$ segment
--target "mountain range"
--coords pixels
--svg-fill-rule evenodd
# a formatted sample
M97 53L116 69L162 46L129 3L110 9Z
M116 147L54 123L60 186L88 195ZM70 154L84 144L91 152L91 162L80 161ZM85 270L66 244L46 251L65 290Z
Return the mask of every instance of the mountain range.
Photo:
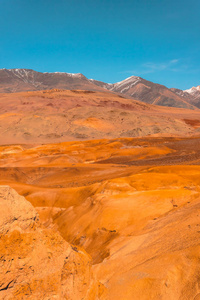
M39 72L29 69L0 69L0 93L6 93L43 90L56 89L72 90L75 89L95 91L109 91L112 93L116 93L126 98L132 98L146 103L163 106L193 109L200 108L200 86L186 90L182 90L174 88L167 88L166 86L151 82L137 76L132 76L120 82L114 83L107 83L93 79L89 79L80 73L68 73L56 72L52 73L44 72L46 73Z

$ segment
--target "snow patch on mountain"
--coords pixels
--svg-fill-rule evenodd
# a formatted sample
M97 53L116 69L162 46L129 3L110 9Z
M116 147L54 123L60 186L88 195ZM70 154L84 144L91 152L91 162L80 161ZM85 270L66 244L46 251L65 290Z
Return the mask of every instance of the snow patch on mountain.
M193 87L189 89L183 91L188 93L190 94L193 94L197 92L200 92L200 86L196 86L198 87Z
M142 80L141 79L141 78L137 76L131 76L120 82L115 83L111 89L112 90L117 90L123 93L124 92L126 91L135 85Z
M9 73L10 72L25 83L27 83L31 84L36 87L40 86L41 84L41 83L36 81L35 78L35 72L33 70L27 69L21 69L15 68L17 69L8 69Z

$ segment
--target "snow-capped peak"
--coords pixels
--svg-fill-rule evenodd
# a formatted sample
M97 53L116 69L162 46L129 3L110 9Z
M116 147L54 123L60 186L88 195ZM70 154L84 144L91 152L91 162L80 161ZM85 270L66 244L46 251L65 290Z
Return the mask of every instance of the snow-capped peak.
M199 92L200 90L200 86L196 86L198 87L193 87L189 89L183 91L189 93L190 94L194 94L195 92Z
M51 75L55 74L62 75L66 75L72 77L80 77L84 76L80 73L74 73L60 72L56 71L58 72L44 72L44 74L53 74Z
M141 81L141 78L137 76L131 76L129 77L124 80L120 82L115 83L111 89L112 90L116 89L123 93L124 91L129 89L135 85L140 81Z

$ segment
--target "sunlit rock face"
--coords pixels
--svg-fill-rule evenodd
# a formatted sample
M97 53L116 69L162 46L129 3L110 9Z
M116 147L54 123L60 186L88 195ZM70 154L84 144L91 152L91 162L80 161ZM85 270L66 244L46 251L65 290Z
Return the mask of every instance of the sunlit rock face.
M0 233L1 235L9 233L10 231L19 230L20 232L24 230L27 230L34 227L36 223L38 217L36 212L32 205L23 197L17 194L17 192L9 187L10 186L1 186L0 189L0 209L1 215L0 222Z
M8 186L0 186L0 251L1 255L0 262L0 299L92 299L105 299L105 290L104 286L95 280L91 268L91 260L88 255L84 251L70 245L59 235L59 233L52 229L43 228L40 223L37 212L30 203Z

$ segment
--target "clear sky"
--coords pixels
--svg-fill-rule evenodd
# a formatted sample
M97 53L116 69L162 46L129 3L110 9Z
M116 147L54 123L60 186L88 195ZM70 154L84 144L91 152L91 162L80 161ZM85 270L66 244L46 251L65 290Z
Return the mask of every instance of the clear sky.
M200 0L172 0L59 0L0 0L0 68L28 68L43 72L53 72L58 71L76 73L83 73L86 77L113 83L124 79L132 75L136 75L167 86L184 89L200 85Z

